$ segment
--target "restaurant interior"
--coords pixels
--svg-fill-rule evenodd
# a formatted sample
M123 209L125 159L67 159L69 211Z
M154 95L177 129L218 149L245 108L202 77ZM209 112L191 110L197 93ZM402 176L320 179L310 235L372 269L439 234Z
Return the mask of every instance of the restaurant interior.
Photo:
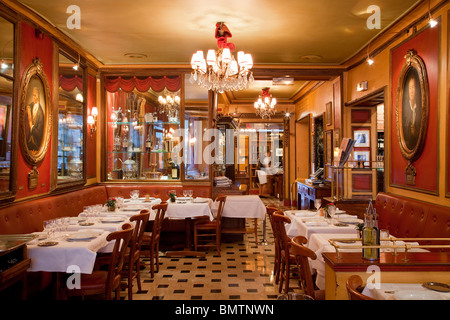
M341 300L449 300L450 292L450 0L267 1L87 1L0 0L0 300L52 301L57 300L214 300L218 301Z

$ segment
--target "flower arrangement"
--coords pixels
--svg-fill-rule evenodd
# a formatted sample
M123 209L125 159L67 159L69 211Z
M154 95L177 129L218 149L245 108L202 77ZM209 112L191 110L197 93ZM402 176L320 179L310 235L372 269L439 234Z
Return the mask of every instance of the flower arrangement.
M108 209L108 211L115 211L116 205L117 200L115 198L111 198L106 201L105 205Z
M176 200L176 191L174 190L172 190L168 192L168 195L171 202L175 202Z
M109 198L111 199L107 200L105 205L108 207L112 207L116 206L116 204L117 200L114 198Z
M359 237L361 238L362 236L362 232L364 227L364 223L358 223L355 227L355 228L359 233Z
M324 207L324 211L327 216L330 216L329 211L330 207L336 207L334 203L329 203L325 206Z

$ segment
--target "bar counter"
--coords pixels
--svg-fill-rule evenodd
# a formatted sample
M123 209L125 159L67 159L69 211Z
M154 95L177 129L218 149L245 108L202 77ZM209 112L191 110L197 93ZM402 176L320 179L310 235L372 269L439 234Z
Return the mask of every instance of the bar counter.
M369 277L374 275L372 270L367 270L371 266L378 267L381 272L380 279L381 283L417 283L432 282L450 283L450 252L408 252L406 261L404 252L399 252L396 256L391 252L380 253L380 259L375 261L370 261L362 259L361 253L341 252L339 260L336 253L327 252L322 254L325 264L326 300L348 300L348 296L346 286L347 279L352 275L356 274L362 277L365 284Z

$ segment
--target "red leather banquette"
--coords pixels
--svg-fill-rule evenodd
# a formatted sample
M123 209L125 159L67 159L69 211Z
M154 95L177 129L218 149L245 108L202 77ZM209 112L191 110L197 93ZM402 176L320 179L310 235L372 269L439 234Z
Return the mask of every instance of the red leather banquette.
M403 238L450 238L450 208L413 199L385 193L378 193L375 203L375 207L379 216L379 225L381 229L388 229L390 233L396 237ZM440 244L450 244L450 242L442 243ZM449 250L440 249L445 251Z

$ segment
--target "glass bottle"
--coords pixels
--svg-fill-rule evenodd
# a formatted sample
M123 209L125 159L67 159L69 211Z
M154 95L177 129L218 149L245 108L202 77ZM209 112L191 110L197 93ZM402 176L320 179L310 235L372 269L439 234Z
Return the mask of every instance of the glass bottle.
M127 151L128 144L128 140L125 134L122 141L122 151L125 152Z
M375 246L380 244L379 239L379 232L376 219L372 205L370 201L364 220L364 227L362 233L362 242L363 246L370 246ZM378 260L379 256L380 248L365 248L363 247L362 252L362 258L366 260Z
M152 142L150 136L150 132L149 130L148 136L145 143L146 150L147 152L151 152L152 146Z

